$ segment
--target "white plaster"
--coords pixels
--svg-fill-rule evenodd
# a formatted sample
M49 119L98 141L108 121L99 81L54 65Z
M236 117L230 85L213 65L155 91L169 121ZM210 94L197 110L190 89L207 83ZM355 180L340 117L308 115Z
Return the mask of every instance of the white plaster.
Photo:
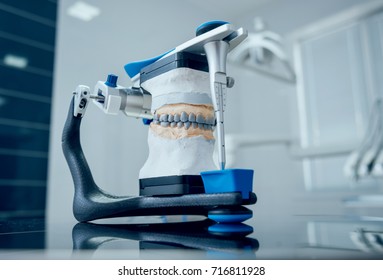
M152 112L163 105L170 104L184 103L195 104L211 104L211 99L205 98L211 96L210 94L209 73L197 70L186 68L176 68L144 82L141 85L144 89L151 93L152 97Z
M148 136L149 152L149 156L146 162L140 171L139 176L140 179L145 178L179 175L198 175L203 171L216 170L217 168L213 160L213 153L215 140L206 140L203 136L187 137L179 139L171 139L155 135L149 128Z

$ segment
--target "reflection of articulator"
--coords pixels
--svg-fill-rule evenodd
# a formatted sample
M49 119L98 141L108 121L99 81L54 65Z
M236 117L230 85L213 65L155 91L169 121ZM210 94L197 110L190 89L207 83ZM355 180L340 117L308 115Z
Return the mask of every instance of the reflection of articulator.
M125 69L135 85L129 89L117 85L117 76L109 75L106 82L98 82L92 94L88 86L78 86L74 94L62 138L63 150L75 184L74 215L78 221L87 221L104 218L131 216L166 215L190 214L195 215L204 215L218 222L240 222L252 217L252 211L242 206L256 203L256 197L252 190L253 170L235 169L225 169L224 114L226 90L233 86L234 79L226 76L226 59L229 52L244 40L247 34L242 28L237 30L228 22L212 21L198 27L196 37L153 59L127 64ZM94 181L81 147L80 138L80 125L90 99L107 114L116 114L121 110L125 115L144 119L145 124L150 124L148 140L150 153L147 162L140 172L140 196L136 197L110 195L98 187ZM214 127L216 130L220 170L216 170L212 158L214 143L211 139ZM161 155L156 147L158 143L167 141L172 143L162 147L173 147L166 153ZM162 160L172 162L173 166L158 163ZM212 118L203 115L211 109Z
M85 223L80 223L75 226L72 233L74 250L97 250L104 242L131 240L135 240L140 242L140 250L165 249L195 249L215 253L215 256L219 258L220 254L231 254L231 257L250 258L255 258L255 253L259 247L259 242L255 239L246 236L253 232L252 227L242 224L216 224L210 220L193 222L179 223L128 225L104 225Z

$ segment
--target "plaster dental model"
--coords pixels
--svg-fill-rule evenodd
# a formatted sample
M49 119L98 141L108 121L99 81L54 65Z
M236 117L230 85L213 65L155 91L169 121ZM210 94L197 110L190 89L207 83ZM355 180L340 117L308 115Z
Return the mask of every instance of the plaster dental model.
M226 66L227 54L246 38L247 34L243 28L238 29L226 22L214 21L203 24L197 28L196 37L157 57L151 59L129 63L124 68L134 83L133 87L127 88L117 85L117 76L109 74L107 80L97 82L92 95L89 87L80 85L76 88L62 136L63 151L73 178L75 189L73 210L75 218L80 222L113 217L160 215L204 215L217 222L241 222L252 217L252 211L242 206L256 203L256 196L252 191L253 170L239 169L225 169L224 114L226 90L233 86L233 79L226 76ZM80 126L90 100L106 114L117 114L121 111L127 116L142 118L145 124L149 124L148 135L149 155L139 174L140 186L140 196L113 196L96 185L81 146L80 135ZM218 149L218 168L212 159L215 143Z
M141 86L152 94L152 103L153 121L150 125L148 134L149 156L145 164L140 171L140 179L153 177L189 175L199 175L203 171L218 169L213 161L213 152L215 142L213 132L215 125L215 119L214 110L209 91L209 73L187 68L177 68L145 82Z

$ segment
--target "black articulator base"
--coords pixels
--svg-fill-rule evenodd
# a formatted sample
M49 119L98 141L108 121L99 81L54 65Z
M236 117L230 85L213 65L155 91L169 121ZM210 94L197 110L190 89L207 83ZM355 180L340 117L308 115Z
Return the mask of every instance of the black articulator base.
M199 194L176 195L166 196L117 196L109 194L97 186L94 180L82 149L80 139L80 127L82 118L73 116L74 101L73 97L69 110L62 137L62 148L73 178L75 190L73 209L74 215L77 220L82 222L106 218L132 216L167 215L177 215L181 214L190 215L202 215L207 216L209 211L221 206L230 206L252 204L256 203L256 195L252 192L249 199L244 200L239 192L231 193Z
M180 176L169 176L139 179L140 187L140 195L148 195L152 196L167 195L198 194L205 193L205 191L201 175L184 175Z
M142 83L157 76L172 70L179 68L187 68L207 72L209 71L208 64L206 56L185 52L178 52L174 54L159 60L143 68L140 73L140 82Z

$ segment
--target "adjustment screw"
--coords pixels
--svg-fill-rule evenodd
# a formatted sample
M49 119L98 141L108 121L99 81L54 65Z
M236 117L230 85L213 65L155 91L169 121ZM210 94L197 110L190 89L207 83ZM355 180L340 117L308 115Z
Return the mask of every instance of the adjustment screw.
M230 77L228 77L226 78L227 82L227 86L228 88L232 88L234 86L235 82L234 78Z

